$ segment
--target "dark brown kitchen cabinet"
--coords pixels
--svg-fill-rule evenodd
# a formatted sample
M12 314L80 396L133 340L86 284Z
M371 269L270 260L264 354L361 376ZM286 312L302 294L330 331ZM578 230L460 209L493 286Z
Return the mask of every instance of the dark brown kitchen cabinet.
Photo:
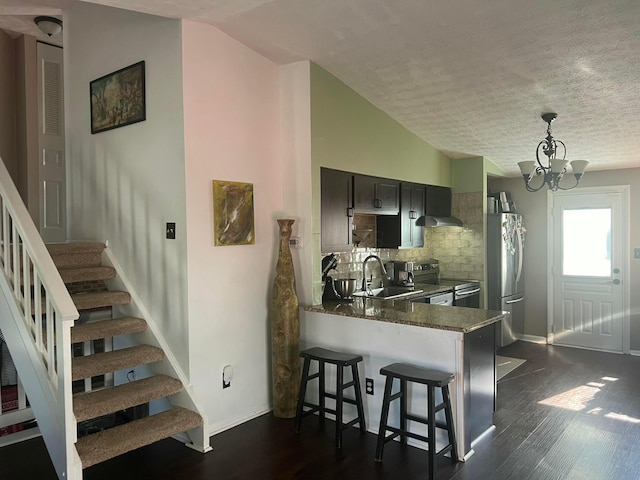
M436 217L449 217L451 213L452 202L451 189L447 187L428 185L426 187L426 210L427 214Z
M356 212L361 213L368 213L380 215L396 215L399 211L399 181L357 174L354 177L354 207Z
M425 214L425 185L406 183L401 183L400 188L400 211L398 215L394 216L381 216L377 218L377 246L381 248L415 248L424 246L424 227L417 224L418 219Z
M417 184L403 184L401 188L401 205L400 212L401 234L401 247L424 247L424 226L417 225L417 220L425 214L425 186Z
M464 374L463 379L465 414L465 452L471 448L471 442L493 426L493 416L496 405L496 390L497 392L495 353L496 346L495 339L495 329L500 324L491 324L464 335Z
M353 175L349 173L325 168L321 168L321 251L325 253L347 251L352 250L353 185Z

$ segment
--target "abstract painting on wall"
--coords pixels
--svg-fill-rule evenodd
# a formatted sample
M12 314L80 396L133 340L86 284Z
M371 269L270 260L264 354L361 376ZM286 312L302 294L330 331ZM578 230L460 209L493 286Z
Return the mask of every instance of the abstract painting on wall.
M93 134L138 122L144 121L146 117L145 90L145 61L137 63L116 71L90 82L91 120L91 133Z
M236 182L213 180L214 241L215 246L238 245L255 244L253 184Z

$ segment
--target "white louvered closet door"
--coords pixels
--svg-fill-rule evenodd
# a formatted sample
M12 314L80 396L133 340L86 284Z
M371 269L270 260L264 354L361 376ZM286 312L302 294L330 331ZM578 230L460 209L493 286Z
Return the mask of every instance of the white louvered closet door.
M39 140L39 164L40 232L45 242L62 242L67 240L66 194L65 143L64 120L63 79L63 52L61 48L38 42L38 118Z

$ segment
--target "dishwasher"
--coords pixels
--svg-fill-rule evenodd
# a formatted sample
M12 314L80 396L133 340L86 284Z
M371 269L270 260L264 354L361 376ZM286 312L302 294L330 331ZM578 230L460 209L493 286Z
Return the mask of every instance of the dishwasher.
M453 292L444 292L420 297L413 297L410 301L414 303L427 303L435 305L452 306L454 298Z

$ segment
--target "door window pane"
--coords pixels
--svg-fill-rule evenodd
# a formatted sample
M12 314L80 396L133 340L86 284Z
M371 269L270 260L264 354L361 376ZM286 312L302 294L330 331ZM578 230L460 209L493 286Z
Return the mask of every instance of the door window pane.
M601 209L580 209L563 211L563 275L609 277L611 273L611 217L612 213L610 207Z

